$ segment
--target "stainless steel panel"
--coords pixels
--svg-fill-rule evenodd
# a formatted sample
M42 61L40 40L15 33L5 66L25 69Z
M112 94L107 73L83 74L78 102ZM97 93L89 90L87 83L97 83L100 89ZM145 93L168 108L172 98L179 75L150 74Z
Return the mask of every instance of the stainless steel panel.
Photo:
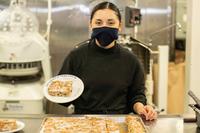
M53 21L51 33L50 44L50 51L52 59L52 63L53 73L55 75L57 74L65 57L66 57L70 50L72 50L75 45L80 42L87 39L88 37L89 8L86 2L88 1L80 0L73 0L56 1L54 0L52 4L52 17ZM34 8L36 9L36 13L40 21L41 33L44 33L46 29L47 9L47 2L45 1L41 2L40 0L29 0L29 7Z
M176 28L175 21L175 1L173 0L162 0L164 1L156 0L152 0L148 1L142 0L138 0L138 7L142 9L142 22L141 26L138 27L138 30L137 39L142 41L143 42L148 43L152 35L152 44L153 44L152 48L155 50L156 50L158 45L169 45L170 47L170 56L172 60L174 56L174 40L175 26ZM161 28L164 28L170 26L170 25L174 25L174 28L173 26L165 30L158 32Z

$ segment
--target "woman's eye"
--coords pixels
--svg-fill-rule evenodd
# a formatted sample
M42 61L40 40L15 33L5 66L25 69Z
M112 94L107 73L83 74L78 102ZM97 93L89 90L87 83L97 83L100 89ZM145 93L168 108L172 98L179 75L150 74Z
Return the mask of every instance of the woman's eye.
M101 25L103 23L100 21L95 22L96 25Z
M114 25L116 23L112 21L111 21L107 23L110 25Z

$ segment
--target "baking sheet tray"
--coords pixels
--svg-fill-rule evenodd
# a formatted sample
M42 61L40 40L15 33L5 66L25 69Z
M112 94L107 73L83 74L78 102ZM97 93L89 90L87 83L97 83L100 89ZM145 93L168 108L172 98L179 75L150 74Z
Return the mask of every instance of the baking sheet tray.
M91 117L104 118L112 120L118 123L119 125L120 133L127 133L128 131L127 124L126 126L125 120L126 116L129 116L127 115L74 115L70 116L69 117L67 116L66 118L71 118L75 117L76 118L80 118ZM144 129L146 133L150 133L149 132L147 128L144 124L142 120L139 116L135 115L130 115L133 116L138 120L136 121L139 121L140 122ZM44 117L42 124L40 128L40 132L38 133L43 133L43 130L45 122L48 118L53 118L51 117L46 117L45 119Z

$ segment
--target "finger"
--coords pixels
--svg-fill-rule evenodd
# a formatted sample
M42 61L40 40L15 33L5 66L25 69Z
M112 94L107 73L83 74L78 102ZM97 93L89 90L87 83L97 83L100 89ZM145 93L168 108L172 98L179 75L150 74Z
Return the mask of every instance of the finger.
M138 113L140 116L145 118L146 120L147 118L147 113L145 109L146 108L143 108L139 110Z
M147 113L146 116L147 114L147 120L149 120L150 119L152 114L153 114L153 108L152 107L147 105L146 107L145 105L145 109Z
M149 118L148 113L144 108L144 112L143 115L145 116L145 120L148 120Z
M153 113L153 109L148 107L146 107L147 114L148 116L152 114Z
M149 120L153 120L155 115L155 112L152 112L149 116Z
M157 112L154 111L149 117L150 120L154 120L157 119Z
M152 106L146 105L145 108L147 112L147 116L148 118L146 119L151 120L156 119L157 115L157 114L154 110Z
M148 115L148 119L151 120L154 115L154 112L153 111L149 111L147 115Z

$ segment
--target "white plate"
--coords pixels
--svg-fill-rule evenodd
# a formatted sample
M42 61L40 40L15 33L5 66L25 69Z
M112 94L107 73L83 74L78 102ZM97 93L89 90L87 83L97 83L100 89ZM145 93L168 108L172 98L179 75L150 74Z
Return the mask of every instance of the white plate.
M67 74L63 75L59 75L52 78L47 82L46 83L44 87L44 96L49 100L56 103L65 103L70 102L76 99L82 94L84 89L84 85L81 79L73 75L70 75ZM49 95L48 90L49 85L54 81L56 80L64 81L68 80L72 81L72 94L69 96L62 97L54 96Z
M12 133L17 132L21 130L25 127L25 124L22 122L17 120L16 122L17 124L17 129L9 131L1 132L0 133Z

